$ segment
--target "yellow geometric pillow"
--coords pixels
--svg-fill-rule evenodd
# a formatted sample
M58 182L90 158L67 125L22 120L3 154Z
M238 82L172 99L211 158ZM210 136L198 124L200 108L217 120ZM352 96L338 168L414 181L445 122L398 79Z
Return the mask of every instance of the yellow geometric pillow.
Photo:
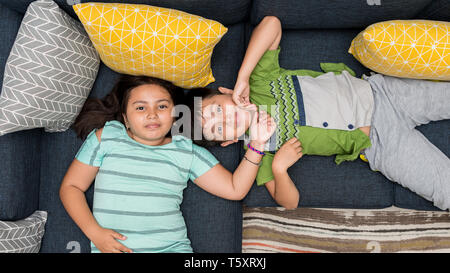
M73 7L103 62L112 69L120 73L135 75L143 75L152 76L168 80L179 86L184 88L203 87L210 83L215 81L211 71L210 62L213 49L227 31L226 27L217 22L177 10L137 4L88 3L74 5Z
M349 52L360 62L368 68L382 74L400 77L411 78L441 80L450 80L450 22L433 21L423 20L394 20L374 24L369 26L365 30L358 34L352 42Z

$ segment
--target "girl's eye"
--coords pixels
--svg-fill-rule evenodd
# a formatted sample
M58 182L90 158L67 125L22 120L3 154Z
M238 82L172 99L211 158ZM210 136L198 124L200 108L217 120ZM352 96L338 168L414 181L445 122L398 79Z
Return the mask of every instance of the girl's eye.
M169 107L166 105L159 105L159 109L165 109Z
M140 111L144 110L144 107L142 106L140 106L135 109L139 111Z

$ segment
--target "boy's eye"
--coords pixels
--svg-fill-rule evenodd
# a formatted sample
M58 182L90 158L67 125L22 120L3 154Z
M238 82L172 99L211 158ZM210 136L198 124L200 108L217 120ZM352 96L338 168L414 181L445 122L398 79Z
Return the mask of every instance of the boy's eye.
M142 106L138 106L140 107L136 107L136 110L140 111L144 110L144 107Z
M166 105L159 105L159 109L165 109L169 107Z

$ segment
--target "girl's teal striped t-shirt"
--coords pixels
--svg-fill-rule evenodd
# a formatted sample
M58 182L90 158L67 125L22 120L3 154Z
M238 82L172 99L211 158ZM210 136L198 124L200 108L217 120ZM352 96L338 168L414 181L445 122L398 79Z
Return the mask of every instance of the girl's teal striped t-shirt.
M109 121L104 126L100 141L92 130L76 155L76 159L88 165L99 167L95 182L93 206L93 214L99 225L105 228L114 230L126 236L126 240L119 242L136 252L192 252L190 241L187 236L186 225L180 209L184 190L189 179L193 181L220 162L205 148L195 145L191 140L179 135L172 137L172 142L161 146L150 146L140 143L129 137L123 124L118 121ZM91 244L92 252L99 252L92 243Z

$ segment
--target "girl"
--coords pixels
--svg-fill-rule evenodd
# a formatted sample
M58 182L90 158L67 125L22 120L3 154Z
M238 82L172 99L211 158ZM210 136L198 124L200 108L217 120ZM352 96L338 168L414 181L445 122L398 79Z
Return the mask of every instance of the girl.
M60 190L60 197L67 212L90 240L93 252L192 252L185 225L180 209L183 191L189 178L205 190L220 197L235 200L243 199L255 178L261 155L253 151L248 151L233 175L220 165L209 151L194 144L188 139L180 135L171 135L170 131L174 121L172 111L182 91L167 81L143 76L123 76L108 95L103 100L91 99L86 102L74 125L75 130L79 136L86 139L64 177ZM259 134L260 138L253 141L251 145L261 148L273 132L274 128L265 126L266 132ZM89 209L84 193L95 179L93 214ZM250 128L255 130L261 123L270 124L268 117L260 116L258 122L255 114L251 121Z
M279 46L282 33L281 24L277 17L269 16L263 19L253 32L233 90L219 87L220 93L213 91L192 92L192 96L200 96L203 100L203 120L201 124L204 134L216 138L221 134L215 129L223 127L230 131L236 131L238 136L246 130L233 125L237 122L227 122L211 121L215 108L210 105L218 105L228 113L248 108L250 101L260 107L266 107L278 125L276 132L265 147L266 152L256 178L258 185L264 185L277 203L287 208L296 208L299 200L299 192L286 170L305 154L328 156L335 155L337 165L346 160L355 160L363 150L372 170L379 170L389 179L409 188L428 200L434 201L434 205L442 209L450 208L450 159L432 144L414 127L428 122L450 118L450 83L396 78L376 74L363 80L354 77L355 73L344 64L322 63L321 67L326 73L308 70L287 70L280 67L278 62ZM225 146L238 140L230 134L221 145ZM235 116L240 119L239 124L247 124L245 114Z

